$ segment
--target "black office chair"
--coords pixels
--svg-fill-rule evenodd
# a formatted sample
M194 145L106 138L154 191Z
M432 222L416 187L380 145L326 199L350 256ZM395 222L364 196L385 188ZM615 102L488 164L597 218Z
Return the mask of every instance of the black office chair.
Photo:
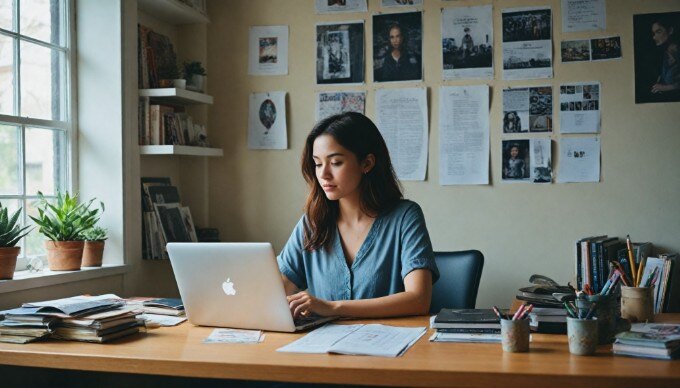
M484 257L482 253L476 250L466 250L468 251L446 252L435 252L435 260L440 273L440 278L433 286L430 308L430 314L436 314L443 308L450 308L471 309L475 307L478 290L484 262Z

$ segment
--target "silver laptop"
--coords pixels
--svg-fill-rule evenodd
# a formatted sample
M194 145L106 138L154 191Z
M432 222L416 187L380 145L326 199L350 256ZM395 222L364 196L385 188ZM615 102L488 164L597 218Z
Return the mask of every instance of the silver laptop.
M289 332L307 329L331 321L335 317L310 317L294 322L287 300L282 279L271 244L267 243L167 243L167 249L179 290L186 312L188 320L195 325Z

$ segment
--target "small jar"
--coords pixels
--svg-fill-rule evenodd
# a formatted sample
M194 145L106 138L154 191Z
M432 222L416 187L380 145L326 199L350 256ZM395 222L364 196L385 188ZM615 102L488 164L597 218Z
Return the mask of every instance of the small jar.
M506 319L501 319L501 331L502 347L505 352L526 352L529 350L530 330L529 323L529 319L510 320Z
M653 287L631 287L621 286L621 317L627 319L633 322L653 322L654 316L654 308Z

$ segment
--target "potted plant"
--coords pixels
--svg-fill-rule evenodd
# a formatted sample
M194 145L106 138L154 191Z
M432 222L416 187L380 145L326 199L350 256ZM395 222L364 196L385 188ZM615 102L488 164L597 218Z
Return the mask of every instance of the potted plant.
M79 203L77 194L72 196L67 192L63 193L57 192L56 204L49 203L44 197L42 193L38 192L39 200L37 206L39 213L38 217L29 216L39 227L39 232L46 236L49 240L45 242L49 269L53 271L68 271L80 269L84 245L82 233L86 230L90 229L98 222L100 209L89 210L94 198L86 203ZM105 206L100 202L101 211Z
M102 263L105 240L108 238L106 229L96 226L82 233L85 241L81 267L101 267Z
M179 67L174 70L174 71L172 83L173 87L180 89L186 89L186 86L187 82L183 75L183 70Z
M184 62L184 74L187 81L187 89L202 92L204 91L204 86L205 78L207 75L205 69L200 61L193 61L189 62Z
M28 225L22 228L18 225L18 221L21 209L17 210L10 218L8 215L8 209L0 204L0 279L12 279L16 268L17 258L20 252L20 247L15 246L19 240L30 232Z

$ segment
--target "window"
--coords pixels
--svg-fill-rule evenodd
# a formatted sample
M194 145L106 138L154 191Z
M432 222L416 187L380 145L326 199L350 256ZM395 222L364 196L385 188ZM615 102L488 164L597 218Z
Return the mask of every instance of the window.
M22 223L29 226L32 222L28 216L37 214L34 204L39 190L48 198L56 196L57 191L71 188L70 147L73 136L71 89L71 40L70 28L71 0L0 0L0 202L12 212L22 206ZM35 228L21 243L22 251L16 270L24 269L28 257L44 255L43 238Z

